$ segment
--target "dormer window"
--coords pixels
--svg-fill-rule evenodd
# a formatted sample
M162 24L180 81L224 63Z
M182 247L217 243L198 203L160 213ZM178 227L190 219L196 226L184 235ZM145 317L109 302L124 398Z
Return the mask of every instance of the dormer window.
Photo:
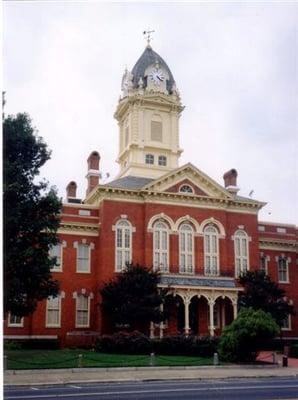
M179 192L184 193L192 193L194 192L192 187L189 185L185 185L187 184L183 185L182 185L179 190Z
M159 156L158 159L158 165L161 166L166 166L167 164L167 160L166 156Z
M145 158L145 162L146 164L150 164L153 165L154 163L154 155L150 154L146 154Z

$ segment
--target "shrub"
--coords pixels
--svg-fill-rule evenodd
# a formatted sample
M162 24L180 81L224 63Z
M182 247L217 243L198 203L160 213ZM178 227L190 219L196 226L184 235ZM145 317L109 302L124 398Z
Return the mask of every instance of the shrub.
M289 356L294 358L298 358L298 344L294 344L290 346Z
M228 326L224 330L220 340L218 349L220 356L223 360L230 361L250 362L255 361L259 350L261 350L266 344L269 341L279 334L279 327L270 315L261 310L256 311L251 308L247 309L242 309L237 318Z
M112 335L105 335L101 336L96 339L95 348L96 352L116 353L121 354L148 354L152 351L152 347L151 340L145 335L137 331L131 332L119 332Z
M155 339L153 347L155 353L165 355L175 355L198 356L206 357L208 356L212 356L216 350L218 342L218 338L213 338L208 336L204 337L188 336L180 335L178 336L167 336L161 339Z

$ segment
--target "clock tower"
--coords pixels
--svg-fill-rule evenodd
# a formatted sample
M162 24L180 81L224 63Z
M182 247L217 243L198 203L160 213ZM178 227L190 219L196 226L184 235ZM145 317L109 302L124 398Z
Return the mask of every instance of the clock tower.
M135 176L151 178L156 178L178 167L178 161L182 150L179 145L179 118L183 108L173 76L165 61L148 44L143 53L131 71L126 70L122 79L121 94L115 115L119 125L119 152L117 161L121 167L117 178L127 176Z

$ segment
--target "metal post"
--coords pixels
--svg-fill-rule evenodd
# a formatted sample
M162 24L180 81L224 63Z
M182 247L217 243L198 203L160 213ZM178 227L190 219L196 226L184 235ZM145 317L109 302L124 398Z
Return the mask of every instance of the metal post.
M78 368L82 368L82 360L83 356L84 355L80 354L78 356Z
M213 364L215 365L219 365L219 360L218 353L214 353L213 360Z
M284 367L288 367L288 357L287 356L283 356L282 359L282 366Z
M273 364L277 364L277 356L276 352L273 352L272 354L272 358L273 360L272 359Z
M150 363L149 361L150 366L154 366L155 364L155 354L154 353L150 353Z

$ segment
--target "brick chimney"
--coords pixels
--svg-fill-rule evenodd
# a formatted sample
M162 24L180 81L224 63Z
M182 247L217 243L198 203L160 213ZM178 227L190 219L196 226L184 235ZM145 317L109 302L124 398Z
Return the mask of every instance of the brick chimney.
M92 191L94 187L96 187L99 183L100 174L99 170L99 166L100 156L98 152L94 151L90 154L90 155L87 160L88 167L88 171L86 177L88 181L88 184L86 194L87 195Z
M225 188L232 194L234 194L236 195L239 190L239 189L237 186L237 178L238 174L236 170L234 169L230 169L232 170L227 171L223 176Z
M76 194L77 186L76 182L72 181L67 185L66 190L66 196L68 203L69 201L69 199L76 199Z

